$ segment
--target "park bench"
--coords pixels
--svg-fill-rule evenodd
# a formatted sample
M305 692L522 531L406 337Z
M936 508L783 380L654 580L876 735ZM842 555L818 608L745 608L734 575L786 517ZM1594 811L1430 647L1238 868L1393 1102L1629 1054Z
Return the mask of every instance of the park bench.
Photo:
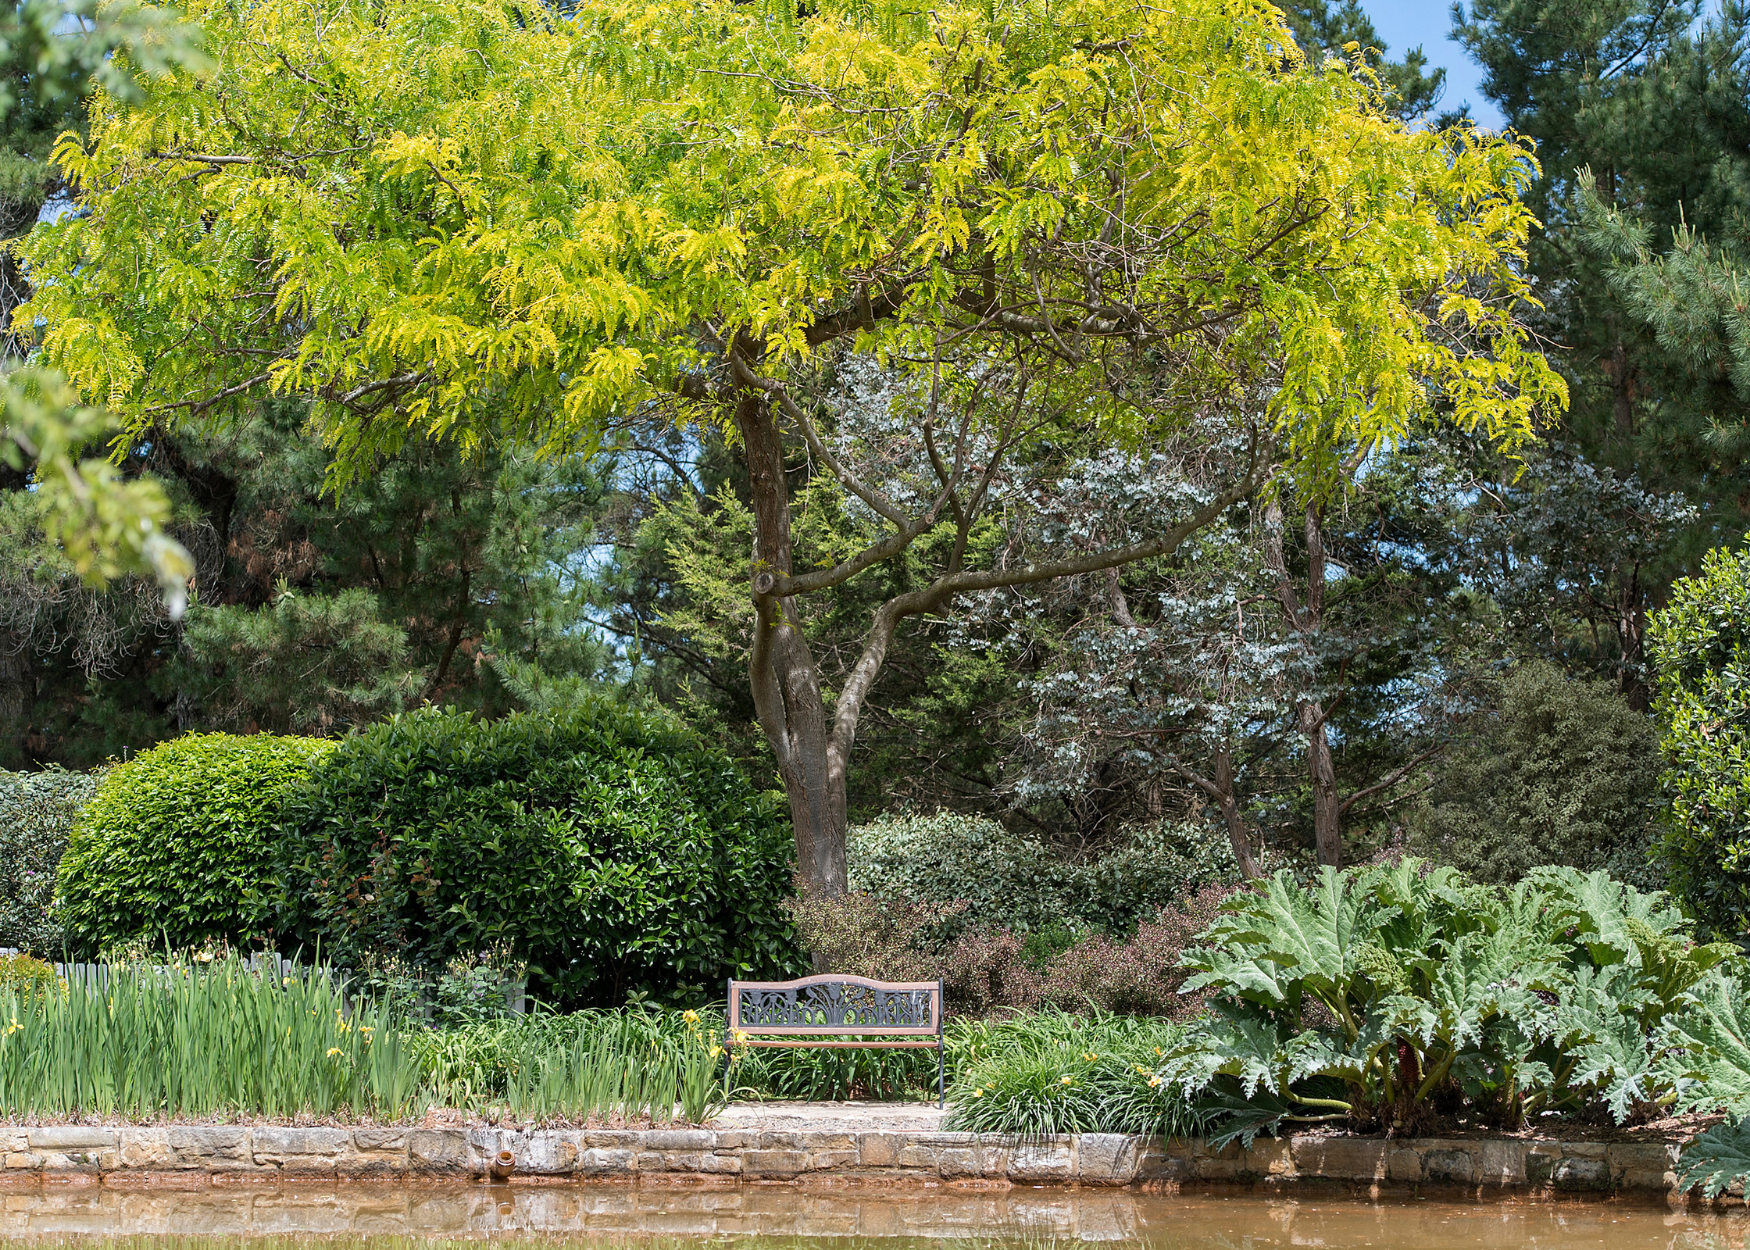
M944 1076L942 982L884 982L851 975L826 974L779 982L728 981L726 1050L733 1056L733 1046L825 1049L936 1049L938 1060L938 1106L944 1103Z

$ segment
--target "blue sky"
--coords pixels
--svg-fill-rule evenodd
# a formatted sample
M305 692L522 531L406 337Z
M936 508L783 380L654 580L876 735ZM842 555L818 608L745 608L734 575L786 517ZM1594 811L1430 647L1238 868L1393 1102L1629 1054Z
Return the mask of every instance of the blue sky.
M1447 38L1451 27L1449 0L1362 0L1362 4L1387 47L1387 54L1395 59L1408 49L1421 44L1432 65L1447 69L1445 93L1438 107L1445 110L1469 102L1472 116L1481 126L1498 127L1502 121L1500 113L1480 92L1481 68L1468 58L1461 46Z

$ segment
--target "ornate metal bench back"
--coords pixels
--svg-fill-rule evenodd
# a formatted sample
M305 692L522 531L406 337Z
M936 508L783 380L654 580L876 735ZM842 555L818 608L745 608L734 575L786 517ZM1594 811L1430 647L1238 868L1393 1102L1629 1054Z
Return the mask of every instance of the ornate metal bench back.
M727 1025L733 1047L735 1036L791 1038L858 1036L933 1038L938 1055L938 1104L944 1096L943 1010L941 982L888 983L855 976L827 974L783 982L728 982ZM926 1042L869 1042L871 1046L930 1045ZM788 1044L807 1046L804 1039ZM773 1041L764 1045L787 1044Z

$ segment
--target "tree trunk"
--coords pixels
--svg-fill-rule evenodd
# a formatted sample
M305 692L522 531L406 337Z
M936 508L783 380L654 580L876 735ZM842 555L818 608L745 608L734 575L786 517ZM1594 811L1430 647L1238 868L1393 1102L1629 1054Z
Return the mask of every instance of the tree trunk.
M799 872L810 889L833 897L846 891L845 835L847 826L845 761L832 744L823 701L818 668L803 636L794 599L779 599L769 592L777 577L791 574L792 550L785 471L780 435L772 409L763 393L744 392L736 406L736 422L745 447L754 524L754 554L751 571L756 620L749 662L752 691L760 724L774 755L790 803Z
M1244 877L1255 880L1263 875L1252 853L1235 789L1231 751L1225 744L1216 754L1214 761L1214 787L1212 794L1223 817L1234 854Z
M1338 793L1332 752L1330 748L1323 705L1317 701L1300 704L1297 714L1307 745L1307 757L1314 804L1314 825L1317 860L1322 865L1340 867L1342 862L1341 803Z
M1282 515L1279 504L1271 503L1266 512L1266 560L1278 581L1277 596L1290 628L1312 647L1321 627L1326 560L1322 537L1322 512L1315 504L1304 509L1304 533L1307 561L1304 605L1288 571L1282 544ZM1326 721L1329 711L1321 700L1309 699L1296 703L1296 725L1306 742L1306 756L1314 802L1314 828L1318 863L1340 868L1342 859L1341 802L1338 792Z

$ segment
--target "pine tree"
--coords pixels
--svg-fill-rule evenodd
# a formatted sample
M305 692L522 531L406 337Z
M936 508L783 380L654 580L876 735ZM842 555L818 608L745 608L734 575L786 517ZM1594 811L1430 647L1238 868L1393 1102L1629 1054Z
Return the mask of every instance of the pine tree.
M1563 0L1474 0L1455 31L1487 71L1484 87L1514 129L1535 140L1542 171L1527 198L1542 227L1530 240L1530 270L1543 312L1535 317L1570 384L1572 403L1562 434L1592 473L1609 472L1659 496L1676 492L1696 505L1695 521L1677 529L1651 559L1625 553L1615 590L1625 622L1615 660L1619 687L1643 708L1651 697L1642 646L1648 610L1662 602L1673 577L1695 568L1703 550L1737 540L1750 523L1750 379L1743 362L1744 222L1750 218L1750 9L1737 0L1713 8L1691 0L1608 0L1580 5ZM1639 529L1642 517L1626 512L1611 523L1623 533Z

